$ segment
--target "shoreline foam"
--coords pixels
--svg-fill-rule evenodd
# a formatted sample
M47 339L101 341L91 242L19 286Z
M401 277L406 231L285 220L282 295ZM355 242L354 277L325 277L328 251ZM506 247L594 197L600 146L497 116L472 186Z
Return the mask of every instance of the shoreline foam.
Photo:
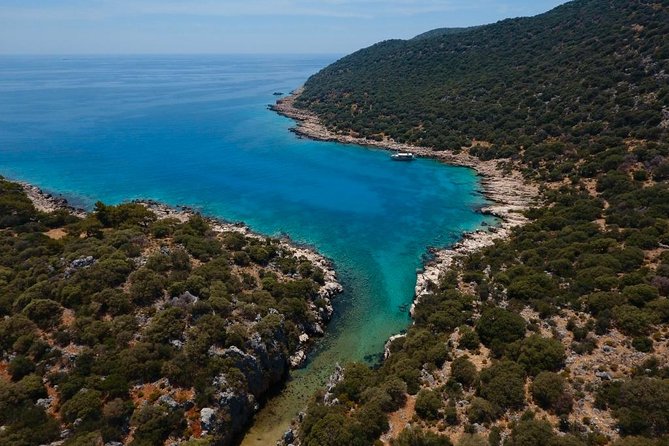
M526 224L530 220L521 213L530 207L538 198L539 190L536 185L527 183L517 170L503 170L500 164L509 160L495 160L483 161L465 152L455 153L451 151L436 151L431 148L401 143L390 140L377 141L333 132L326 128L315 113L295 107L295 102L304 89L300 88L268 107L281 115L295 120L298 125L290 130L299 136L317 140L371 147L400 152L411 152L420 157L429 158L453 165L467 167L475 170L481 179L482 193L492 203L480 209L479 212L499 218L501 223L497 226L465 233L460 241L450 248L436 249L432 251L433 258L424 265L424 269L417 274L414 301L411 308L412 315L416 304L422 296L430 293L433 284L438 284L439 276L450 268L458 258L493 244L498 240L507 239L510 235L513 228Z

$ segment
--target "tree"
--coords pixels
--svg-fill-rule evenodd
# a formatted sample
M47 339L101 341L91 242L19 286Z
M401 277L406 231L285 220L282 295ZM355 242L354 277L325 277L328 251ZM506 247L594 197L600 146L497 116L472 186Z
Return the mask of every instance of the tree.
M489 423L496 419L499 415L499 411L495 408L493 404L482 398L475 397L473 398L467 411L467 416L470 423L477 423L482 424Z
M63 309L59 303L49 299L35 299L28 304L23 310L27 317L36 323L41 329L49 329L59 324Z
M470 387L476 383L478 376L476 366L469 360L467 356L463 356L455 359L451 364L451 377L456 381L466 387Z
M572 398L567 392L565 379L556 373L544 371L538 374L532 383L531 390L534 401L541 407L545 409L554 411L559 415L563 415L571 412Z
M564 347L560 341L550 338L545 338L537 334L528 337L523 340L517 353L517 362L523 366L529 375L536 375L542 371L556 371L563 367L566 357Z
M61 413L65 421L72 423L76 420L79 419L86 421L98 419L101 415L102 411L102 396L99 391L86 389L82 389L61 406Z
M162 276L149 269L144 268L137 271L130 276L131 285L130 292L133 301L141 305L150 305L158 299L162 297L164 293L164 280Z
M476 330L482 342L487 346L491 346L493 342L501 344L507 344L523 338L526 331L526 324L523 318L519 315L508 310L497 307L494 307L484 310L476 325Z
M417 395L415 406L416 413L422 418L426 420L437 420L440 416L440 411L443 407L444 402L439 392L422 388Z
M525 403L525 391L524 387L525 383L524 371L522 367L514 362L505 360L500 361L481 371L478 391L481 396L504 410L509 409L519 409L523 407Z
M548 422L544 421L530 420L520 422L513 428L509 443L510 446L549 446L554 436L553 430Z
M450 439L446 436L439 435L429 431L425 432L419 427L406 427L400 434L397 439L391 441L391 446L452 446Z

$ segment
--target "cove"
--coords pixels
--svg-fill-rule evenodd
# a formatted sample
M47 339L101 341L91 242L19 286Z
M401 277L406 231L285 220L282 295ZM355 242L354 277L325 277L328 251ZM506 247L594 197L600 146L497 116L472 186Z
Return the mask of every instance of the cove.
M376 361L388 337L406 328L410 321L407 309L412 300L416 269L421 267L428 246L448 246L489 219L475 211L487 202L479 192L478 178L472 170L427 160L404 163L393 162L385 151L299 139L288 130L294 123L267 110L275 91L289 92L303 83L312 74L335 59L331 56L112 56L108 57L0 57L0 175L30 182L89 208L98 199L110 204L145 197L174 205L189 205L208 215L246 223L257 232L272 235L287 235L297 242L309 244L333 260L346 291L335 302L336 313L326 335L303 370L296 371L284 391L268 402L242 444L272 445L286 425L331 372L335 364L357 360Z

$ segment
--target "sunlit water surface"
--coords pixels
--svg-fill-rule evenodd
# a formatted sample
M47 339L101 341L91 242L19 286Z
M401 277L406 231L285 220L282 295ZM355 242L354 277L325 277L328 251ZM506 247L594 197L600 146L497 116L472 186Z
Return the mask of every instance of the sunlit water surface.
M273 91L287 92L301 85L312 74L334 60L332 56L241 56L150 57L0 57L0 175L27 181L66 196L77 204L90 207L97 199L113 204L141 197L196 207L204 213L229 220L246 222L253 230L270 235L287 235L299 242L312 245L334 261L346 292L335 301L336 315L325 338L312 355L308 367L295 373L284 391L266 404L243 444L271 445L339 361L376 360L387 338L407 327L410 321L406 309L412 298L416 272L428 247L454 244L464 231L475 229L487 218L475 211L484 203L474 171L424 159L409 163L392 162L384 151L299 139L288 130L294 123L265 109L274 100Z

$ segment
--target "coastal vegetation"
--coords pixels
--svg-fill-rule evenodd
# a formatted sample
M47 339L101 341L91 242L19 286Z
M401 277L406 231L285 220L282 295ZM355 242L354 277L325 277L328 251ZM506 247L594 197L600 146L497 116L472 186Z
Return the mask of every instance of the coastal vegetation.
M522 172L526 180L541 187L540 201L524 214L531 221L489 247L457 257L415 305L413 326L388 344L385 360L373 370L361 364L348 365L311 404L298 433L303 444L482 445L664 445L669 441L669 407L666 402L669 382L669 88L669 8L665 2L609 0L575 0L538 17L507 20L490 26L427 33L413 40L383 42L346 57L311 78L294 102L305 113L315 113L330 132L349 142L398 142L421 146L421 154L449 151L496 161L501 170Z
M152 445L193 440L189 445L228 444L246 426L258 403L273 386L282 382L296 353L304 351L311 336L318 336L330 314L328 295L323 293L324 270L282 241L215 227L217 223L192 214L160 217L145 205L133 203L109 206L97 202L93 212L80 219L66 209L38 212L21 185L0 179L0 427L0 444L13 446L50 444L75 445L119 444Z

